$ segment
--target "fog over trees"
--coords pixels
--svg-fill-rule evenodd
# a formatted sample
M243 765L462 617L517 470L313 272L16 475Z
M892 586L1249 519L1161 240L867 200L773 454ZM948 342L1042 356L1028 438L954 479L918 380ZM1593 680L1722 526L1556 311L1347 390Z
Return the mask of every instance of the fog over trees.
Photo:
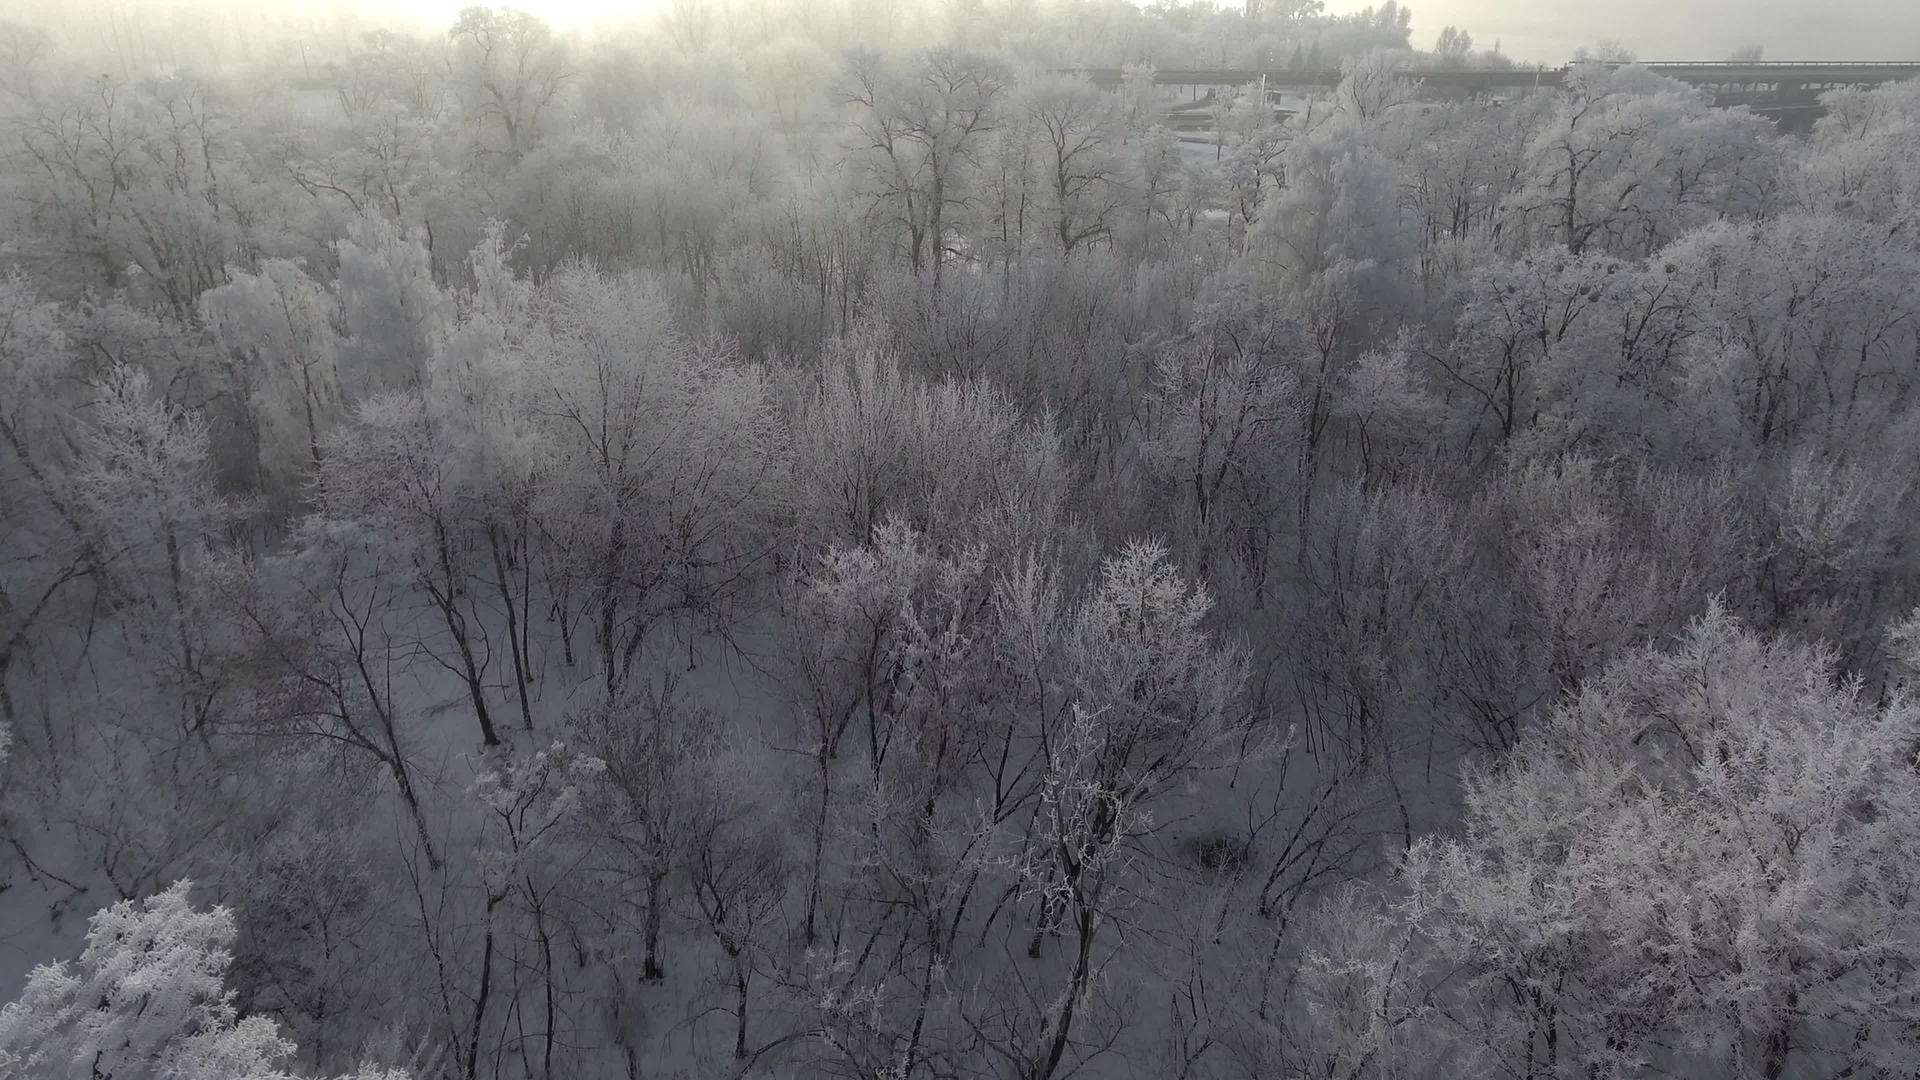
M0 1080L570 1080L574 1078L1343 1078L1912 1077L1920 1057L1920 81L1829 90L1809 133L1730 107L1602 42L1549 85L1496 94L1437 94L1419 73L1515 69L1491 38L1463 26L1417 42L1398 3L1333 16L1316 0L1254 4L677 0L583 33L510 8L471 7L439 26L381 13L75 1L0 16L0 740ZM1156 85L1157 70L1340 71L1324 94Z

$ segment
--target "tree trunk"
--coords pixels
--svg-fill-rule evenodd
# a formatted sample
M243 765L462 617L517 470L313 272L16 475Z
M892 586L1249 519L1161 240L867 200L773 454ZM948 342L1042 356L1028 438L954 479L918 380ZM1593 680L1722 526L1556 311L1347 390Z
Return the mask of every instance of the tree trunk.
M389 759L390 770L396 779L400 792L414 822L430 866L436 870L441 869L442 863L434 848L426 819L404 763L395 748L393 757Z
M486 903L486 928L484 938L481 972L481 980L475 1000L473 1020L470 1029L463 1074L466 1080L478 1080L477 1067L479 1041L491 990L491 967L494 949L494 937L492 918L494 909L501 900L500 896L491 896Z
M462 661L464 677L475 714L482 732L484 745L490 747L499 745L500 741L485 701L483 675L477 664L463 625L455 625L462 621L455 613L448 611L449 628L453 633Z
M816 919L821 884L825 834L830 803L831 787L829 762L830 744L824 744L815 752L820 793L813 833L812 854L809 886L805 906L804 941L811 946L816 939Z
M735 960L735 980L737 1019L734 1054L737 1061L747 1059L747 1033L748 977L743 957L736 955Z
M1074 968L1060 1006L1060 1012L1054 1023L1045 1057L1032 1080L1050 1080L1058 1070L1070 1041L1080 1002L1087 990L1091 976L1091 956L1095 935L1098 929L1098 916L1093 906L1097 903L1097 890L1092 904L1082 905L1076 920L1079 932Z
M657 872L647 875L648 893L644 935L645 939L644 945L643 978L649 981L658 981L664 978L664 970L659 958L659 944L664 896L664 873Z
M441 579L438 583L428 580L426 584L438 607L459 654L462 673L474 711L482 732L484 746L498 746L500 742L485 700L483 679L484 673L475 657L465 619L459 610L460 590L444 525L439 521L434 521L435 539Z
M532 731L534 727L527 688L532 678L519 612L511 586L507 561L502 550L502 540L497 527L491 525L486 529L495 570L495 582L505 613L517 696L525 730Z
M620 675L617 664L618 649L617 640L619 605L617 598L619 582L618 566L625 546L625 521L616 518L611 527L604 571L601 578L600 615L598 633L603 671L602 677L610 694L617 688Z
M545 1029L543 1033L542 1072L544 1080L550 1080L554 1077L553 1064L553 1052L557 1011L553 984L551 940L545 924L544 910L536 905L534 911L538 938L541 950Z

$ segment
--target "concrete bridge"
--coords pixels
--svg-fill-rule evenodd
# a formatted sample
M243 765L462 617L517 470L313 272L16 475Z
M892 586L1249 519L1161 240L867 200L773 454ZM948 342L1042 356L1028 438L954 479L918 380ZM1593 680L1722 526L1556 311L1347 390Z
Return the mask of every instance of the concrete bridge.
M1826 91L1847 87L1868 87L1920 77L1920 62L1842 61L1654 61L1641 66L1709 92L1716 107L1745 106L1770 117L1787 130L1806 130L1824 111L1818 99ZM1405 75L1419 84L1425 95L1437 100L1460 100L1505 95L1561 85L1571 68L1567 67L1502 70L1434 68L1406 70ZM1165 69L1154 72L1157 84L1211 88L1238 87L1264 80L1269 91L1323 91L1340 83L1339 70ZM1098 85L1112 87L1121 85L1123 70L1114 68L1073 69Z

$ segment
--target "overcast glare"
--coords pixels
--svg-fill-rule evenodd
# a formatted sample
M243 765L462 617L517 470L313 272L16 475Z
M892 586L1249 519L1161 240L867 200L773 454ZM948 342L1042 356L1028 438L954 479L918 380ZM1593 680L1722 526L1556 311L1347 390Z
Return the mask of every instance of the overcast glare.
M0 0L0 1080L1915 1080L1920 1041L1920 4L1902 2L1322 0L550 0L508 5Z
M1601 4L1570 0L1433 0L1416 4L1413 29L1416 42L1427 41L1449 23L1467 28L1482 40L1500 39L1509 55L1553 64L1600 39L1620 39L1649 59L1719 59L1742 45L1761 44L1768 56L1783 59L1909 59L1920 54L1920 4L1906 0L1839 0L1809 4L1794 0L1610 0ZM1362 4L1328 4L1329 10L1357 10Z

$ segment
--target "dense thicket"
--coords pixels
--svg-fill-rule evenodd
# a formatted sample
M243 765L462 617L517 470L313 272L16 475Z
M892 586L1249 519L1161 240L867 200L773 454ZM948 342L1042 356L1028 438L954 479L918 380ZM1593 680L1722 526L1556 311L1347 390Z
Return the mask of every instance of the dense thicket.
M1432 103L1408 77L1406 12L1101 5L686 4L588 39L494 8L422 37L337 20L180 36L86 4L0 28L0 701L8 904L35 972L0 1018L0 1076L529 1078L756 1075L927 1077L1889 1076L1920 1058L1920 803L1913 673L1920 660L1920 86L1832 92L1813 134L1798 138L1636 66L1579 65L1563 87L1497 102ZM1253 92L1216 95L1201 143L1166 131L1150 65L1344 65L1339 90L1283 121ZM1421 63L1503 63L1451 31ZM1131 66L1116 91L1054 73L1076 62Z

